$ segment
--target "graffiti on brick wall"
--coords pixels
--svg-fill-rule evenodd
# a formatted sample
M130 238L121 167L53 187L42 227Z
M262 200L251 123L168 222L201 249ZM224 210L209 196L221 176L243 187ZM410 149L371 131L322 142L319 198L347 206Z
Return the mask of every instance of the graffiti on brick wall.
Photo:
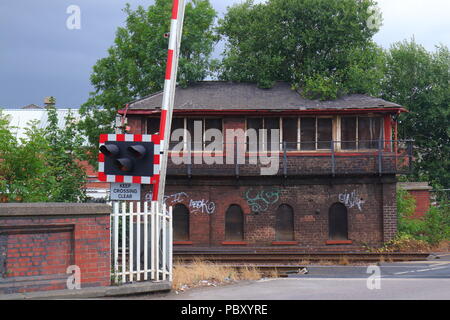
M189 203L189 207L190 207L192 213L202 213L213 214L215 211L215 207L216 209L215 203L211 201L203 199L199 200L193 200L191 199Z
M344 193L340 193L338 197L340 202L349 208L357 207L359 211L362 211L362 206L365 202L357 193L354 189L350 194L346 189Z
M180 193L176 193L169 195L164 196L164 203L169 203L173 205L181 202L188 203L189 208L191 213L195 214L200 213L212 214L216 211L216 206L215 202L209 200L203 199L191 199L187 193L183 192L178 192ZM146 201L151 201L152 197L152 192L148 192L145 196Z
M249 188L244 194L244 198L247 202L253 212L264 212L268 210L270 206L278 202L280 199L281 190L277 188L266 189L260 190L256 190L253 188Z
M177 193L167 196L164 197L164 201L165 203L169 202L173 204L182 202L186 199L189 198L188 194L184 192L180 192L178 193Z

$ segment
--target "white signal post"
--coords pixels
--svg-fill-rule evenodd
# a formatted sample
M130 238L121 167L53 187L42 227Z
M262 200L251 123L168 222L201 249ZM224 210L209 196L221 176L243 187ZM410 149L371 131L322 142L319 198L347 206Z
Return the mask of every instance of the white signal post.
M160 144L160 151L161 155L159 183L154 184L153 189L153 201L158 201L162 208L164 196L168 158L168 153L170 138L170 134L174 104L175 92L176 88L178 64L184 19L185 7L185 0L173 0L173 4L169 42L168 54L162 106L160 125L160 135L161 139Z

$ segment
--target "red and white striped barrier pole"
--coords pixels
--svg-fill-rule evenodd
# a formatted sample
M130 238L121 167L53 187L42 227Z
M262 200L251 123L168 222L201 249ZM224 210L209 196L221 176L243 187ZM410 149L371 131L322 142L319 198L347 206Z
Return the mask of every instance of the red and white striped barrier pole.
M166 72L160 124L160 135L161 139L160 146L161 157L159 183L154 184L153 189L153 201L158 201L161 205L163 204L168 158L168 153L173 110L177 77L177 72L182 33L183 27L185 7L185 0L173 0L173 3L169 44Z

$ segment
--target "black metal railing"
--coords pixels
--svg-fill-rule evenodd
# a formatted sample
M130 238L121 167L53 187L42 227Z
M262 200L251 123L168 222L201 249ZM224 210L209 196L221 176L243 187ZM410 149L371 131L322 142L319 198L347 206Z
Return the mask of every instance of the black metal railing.
M231 144L221 144L220 148L213 150L207 148L208 144L203 143L200 147L190 148L188 144L170 153L168 175L186 175L190 177L196 175L204 175L245 176L260 175L260 169L275 165L278 169L274 175L289 176L328 175L335 176L339 175L360 174L380 175L389 174L405 174L411 172L413 163L413 141L407 140L379 140L361 141L288 142L284 141L274 146L263 144L257 146L238 142ZM177 161L173 162L173 156L177 157ZM205 157L210 160L205 162ZM210 162L214 159L214 163Z

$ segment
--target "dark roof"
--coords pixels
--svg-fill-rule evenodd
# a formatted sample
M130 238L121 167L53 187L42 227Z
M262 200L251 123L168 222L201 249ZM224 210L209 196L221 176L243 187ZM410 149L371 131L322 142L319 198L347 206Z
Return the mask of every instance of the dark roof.
M34 104L30 104L30 105L25 106L20 109L43 109L43 108Z
M207 81L194 84L186 88L177 88L174 109L179 110L289 110L363 109L378 108L402 108L400 105L383 100L365 95L357 94L344 96L336 100L329 101L311 100L303 98L297 91L292 90L290 84L283 82L277 82L272 89L264 89L258 88L256 84L213 81ZM161 108L163 92L160 92L130 103L129 110L151 110Z

